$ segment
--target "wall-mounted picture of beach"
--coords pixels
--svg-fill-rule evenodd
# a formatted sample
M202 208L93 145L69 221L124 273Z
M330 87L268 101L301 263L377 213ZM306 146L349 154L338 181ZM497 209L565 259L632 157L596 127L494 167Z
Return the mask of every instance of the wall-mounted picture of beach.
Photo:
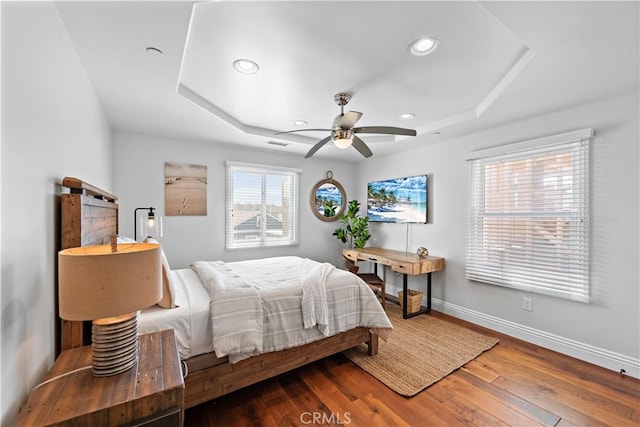
M427 175L421 175L380 181L368 182L367 215L372 222L415 223L427 223Z
M165 162L165 216L188 216L207 215L207 166L181 163Z

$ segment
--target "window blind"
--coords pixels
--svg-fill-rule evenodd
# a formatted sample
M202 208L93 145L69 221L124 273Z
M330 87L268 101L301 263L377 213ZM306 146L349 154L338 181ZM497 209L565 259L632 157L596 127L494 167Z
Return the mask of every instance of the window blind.
M296 169L227 161L226 166L226 225L225 229L227 249L247 248L273 246L294 245L298 243L298 204L300 170Z
M481 152L470 160L470 186L467 237L466 274L467 279L585 302L589 302L589 145L592 133L591 129L539 140L534 143L516 143L510 152L508 146Z

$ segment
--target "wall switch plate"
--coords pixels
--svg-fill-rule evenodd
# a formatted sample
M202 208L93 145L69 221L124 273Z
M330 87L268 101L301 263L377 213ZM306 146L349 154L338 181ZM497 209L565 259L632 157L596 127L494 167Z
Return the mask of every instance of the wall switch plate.
M532 303L532 299L527 297L523 297L522 300L522 309L528 311L533 311Z

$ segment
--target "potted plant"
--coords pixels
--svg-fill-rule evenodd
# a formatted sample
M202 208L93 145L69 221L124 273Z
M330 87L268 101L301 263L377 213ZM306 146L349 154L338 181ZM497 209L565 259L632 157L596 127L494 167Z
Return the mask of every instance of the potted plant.
M344 243L348 243L349 248L363 248L371 236L368 229L369 219L368 215L363 217L359 216L360 203L356 200L351 200L348 204L347 212L340 215L339 219L345 226L336 229L333 233L336 238ZM355 273L358 268L353 261L345 258L346 265L349 270Z

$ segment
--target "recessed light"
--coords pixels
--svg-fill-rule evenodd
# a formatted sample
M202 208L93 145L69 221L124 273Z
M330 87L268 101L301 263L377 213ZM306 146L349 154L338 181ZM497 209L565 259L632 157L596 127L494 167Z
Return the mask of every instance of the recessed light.
M308 122L304 120L296 120L292 123L296 126L307 126L308 124Z
M146 51L150 53L158 54L162 55L163 53L161 50L155 47L149 46L150 47L146 47Z
M411 113L404 113L399 116L400 121L401 120L410 120L414 118L415 118L415 114Z
M260 68L257 63L248 59L238 59L233 62L233 66L235 70L241 73L246 74L254 74L258 72Z
M272 141L267 141L267 144L272 145L283 147L285 147L289 145L289 143L280 142Z
M437 47L439 43L439 40L433 37L423 37L412 42L409 46L409 50L412 55L417 56L422 56L427 55L433 52Z

